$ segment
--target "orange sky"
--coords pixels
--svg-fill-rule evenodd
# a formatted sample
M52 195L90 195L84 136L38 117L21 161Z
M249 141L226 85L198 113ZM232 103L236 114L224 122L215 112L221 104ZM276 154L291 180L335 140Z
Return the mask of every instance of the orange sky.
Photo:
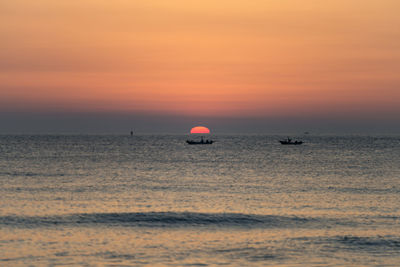
M0 111L46 111L139 112L186 115L275 117L294 114L307 116L320 115L346 116L351 113L355 116L399 117L400 110L400 0L256 0L250 1L204 0L200 1L182 0L13 0L0 2Z

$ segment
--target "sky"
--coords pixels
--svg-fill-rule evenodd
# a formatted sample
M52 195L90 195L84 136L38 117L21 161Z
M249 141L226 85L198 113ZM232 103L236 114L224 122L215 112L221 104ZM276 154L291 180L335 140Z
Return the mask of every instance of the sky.
M399 0L218 0L112 0L8 0L0 2L0 133L128 133L132 127L138 133L185 133L197 125L203 125L218 133L281 133L306 131L333 133L400 133L400 4Z

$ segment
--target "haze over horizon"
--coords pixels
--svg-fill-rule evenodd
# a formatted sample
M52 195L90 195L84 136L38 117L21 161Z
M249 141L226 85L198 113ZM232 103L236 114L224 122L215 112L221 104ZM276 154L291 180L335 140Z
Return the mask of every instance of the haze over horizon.
M136 134L188 134L192 127L200 125L209 127L212 134L268 134L301 135L309 131L311 135L328 134L346 135L350 134L373 135L396 135L400 133L399 124L386 121L371 121L366 119L355 121L351 119L323 118L298 118L294 117L280 118L258 118L238 117L232 118L180 116L163 115L151 115L141 114L137 115L127 114L93 113L59 114L38 113L34 114L20 113L1 113L0 118L0 124L8 127L0 127L0 134L105 134L128 135L131 130Z
M86 0L82 1L14 0L0 2L0 129L0 133L128 133L132 127L137 133L186 133L195 125L205 125L217 133L322 133L400 134L400 18L397 13L400 8L400 2L396 0L308 1L293 0L217 1L149 0L127 1Z

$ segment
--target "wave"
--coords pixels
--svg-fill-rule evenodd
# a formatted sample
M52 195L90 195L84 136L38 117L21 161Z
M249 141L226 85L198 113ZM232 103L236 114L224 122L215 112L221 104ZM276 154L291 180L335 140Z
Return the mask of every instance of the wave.
M376 248L377 247L382 247L395 249L399 250L400 248L400 238L396 237L388 236L370 237L348 236L344 236L342 237L338 237L338 242L339 242L346 245L354 247L358 249L367 249L372 247Z
M100 225L117 226L156 227L185 227L208 226L236 227L257 228L294 228L298 227L307 228L313 228L326 227L336 225L349 225L352 223L341 220L333 219L312 218L266 215L257 215L238 213L204 213L182 212L138 212L134 213L89 213L73 214L50 216L0 216L0 225L18 227L26 227L30 228L35 227L60 226Z
M361 252L368 253L390 255L388 254L397 253L397 255L400 251L400 236L378 236L360 236L346 235L344 236L337 236L333 238L328 238L325 240L326 248L330 247L330 248L335 250L339 249L340 250Z
M362 194L380 194L395 193L399 193L400 189L395 187L389 188L376 188L358 187L360 188L352 187L340 187L330 186L325 190L343 193Z
M16 171L12 172L0 172L0 176L4 176L23 177L63 177L67 175L64 173L45 173L27 172L21 172Z

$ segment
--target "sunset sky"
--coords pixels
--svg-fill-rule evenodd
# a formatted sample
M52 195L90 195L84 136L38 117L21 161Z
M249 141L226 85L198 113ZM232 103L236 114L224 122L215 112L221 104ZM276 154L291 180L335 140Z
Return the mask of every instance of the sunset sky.
M150 132L166 131L179 132L197 125L221 126L220 132L295 131L307 128L317 131L346 130L353 125L355 131L369 129L374 132L400 132L400 1L396 0L228 0L167 0L7 0L0 3L0 132L62 132L67 130L79 132L83 124L87 130L111 132L110 127L124 132L124 127Z

